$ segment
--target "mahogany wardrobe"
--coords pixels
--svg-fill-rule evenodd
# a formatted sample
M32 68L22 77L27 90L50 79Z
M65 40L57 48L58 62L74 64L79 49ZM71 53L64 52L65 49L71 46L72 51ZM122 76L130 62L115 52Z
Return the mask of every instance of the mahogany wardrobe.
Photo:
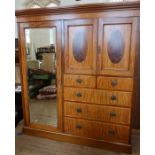
M85 145L122 152L131 153L132 149L131 139L132 119L133 121L132 112L134 107L136 83L135 77L138 71L137 69L139 50L139 12L140 6L139 2L126 2L122 3L91 4L65 7L47 8L20 10L16 11L16 16L18 24L19 34L20 56L22 83L22 93L24 120L23 132L26 134L48 138L55 140Z

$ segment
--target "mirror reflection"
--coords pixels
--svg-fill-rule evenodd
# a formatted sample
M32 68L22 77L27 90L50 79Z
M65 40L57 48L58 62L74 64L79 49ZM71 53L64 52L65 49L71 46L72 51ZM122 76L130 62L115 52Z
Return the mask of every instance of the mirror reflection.
M30 110L30 119L31 123L47 125L57 126L57 95L56 74L56 29L54 28L33 28L31 29L25 29L26 50L27 64L27 72L28 86Z

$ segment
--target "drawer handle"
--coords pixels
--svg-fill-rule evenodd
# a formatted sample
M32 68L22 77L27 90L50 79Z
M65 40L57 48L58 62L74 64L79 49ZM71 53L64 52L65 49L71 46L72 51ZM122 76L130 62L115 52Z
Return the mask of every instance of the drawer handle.
M81 108L77 108L76 110L78 113L82 113L82 109Z
M116 86L117 84L117 80L112 80L111 83L112 86Z
M117 116L116 115L116 112L110 112L110 116L113 117Z
M83 127L81 125L77 124L76 127L77 129L81 129Z
M78 97L82 97L82 95L79 91L76 95Z
M118 98L114 95L112 95L111 98L111 100L116 100Z
M80 84L82 83L82 79L77 79L76 82Z
M109 130L108 132L109 136L111 136L115 135L115 131L113 130Z

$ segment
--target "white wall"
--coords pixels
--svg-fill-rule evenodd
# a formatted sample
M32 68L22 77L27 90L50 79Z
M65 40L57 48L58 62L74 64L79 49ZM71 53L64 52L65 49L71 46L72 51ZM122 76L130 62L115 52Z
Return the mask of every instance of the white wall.
M27 7L25 5L25 1L27 0L15 0L15 10L25 9L23 8ZM18 27L16 22L16 18L15 20L15 38L18 38Z
M111 2L124 1L122 0L83 0L79 1L71 0L61 0L61 5L65 6L68 5L82 4L94 3L98 3Z
M24 9L26 7L25 4L25 2L28 0L15 0L15 10Z
M93 3L97 3L112 2L127 1L136 1L134 0L83 0L79 1L71 0L58 0L61 2L60 5L71 5L80 4ZM15 0L15 9L17 10L26 8L26 2L31 1L29 0Z
M81 2L78 2L74 0L60 0L62 6L63 5L72 5L80 3L89 3L94 2L107 1L105 0L81 0ZM27 0L15 0L15 8L16 10L23 9L27 6L25 6L26 1L29 1Z

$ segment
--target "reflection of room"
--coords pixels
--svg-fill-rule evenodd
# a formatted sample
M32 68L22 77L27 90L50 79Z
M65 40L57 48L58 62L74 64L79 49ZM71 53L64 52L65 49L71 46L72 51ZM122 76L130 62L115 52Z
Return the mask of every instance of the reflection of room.
M37 28L33 29L26 29L26 53L27 57L28 77L28 82L30 106L30 116L31 122L39 124L51 125L56 126L57 124L57 106L56 75L56 49L55 45L56 41L55 30L53 27L52 29L46 28Z

